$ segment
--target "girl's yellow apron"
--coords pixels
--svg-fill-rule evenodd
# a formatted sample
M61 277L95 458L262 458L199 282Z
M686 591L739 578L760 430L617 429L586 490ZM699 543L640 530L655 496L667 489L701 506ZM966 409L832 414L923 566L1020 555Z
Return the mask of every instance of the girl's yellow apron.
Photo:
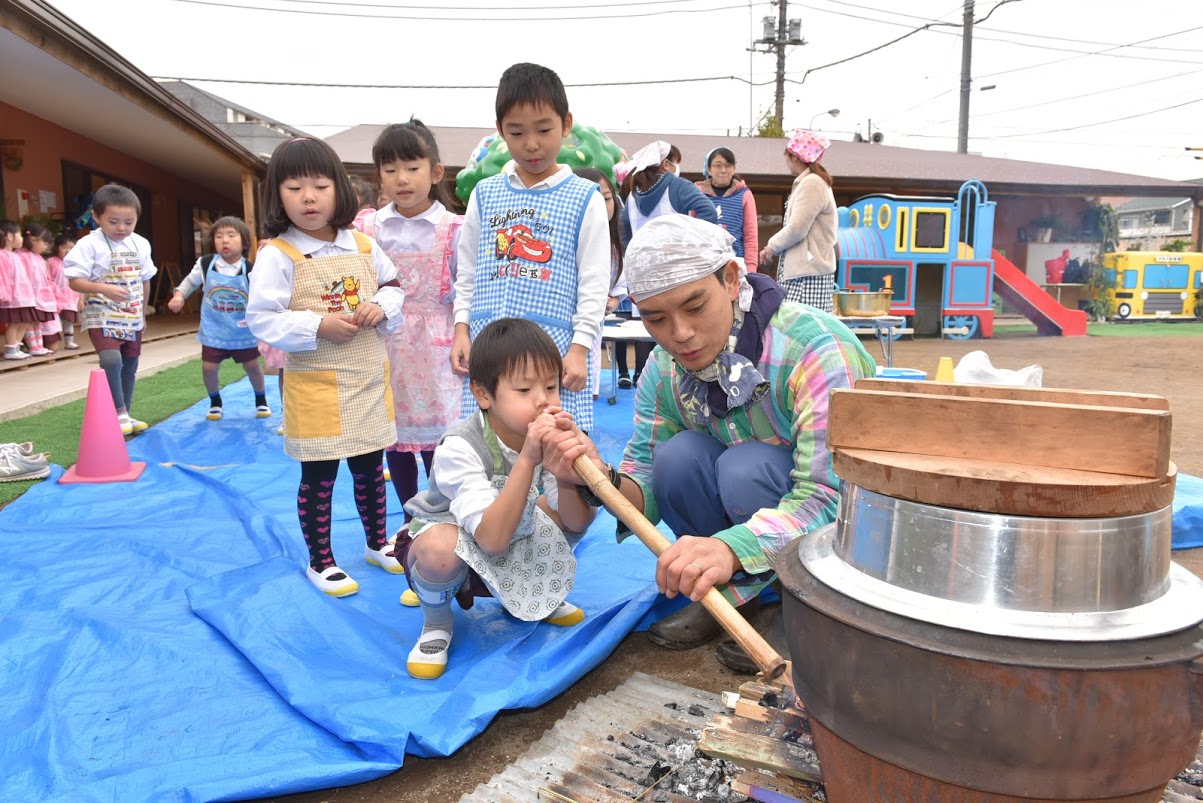
M319 338L315 350L286 354L284 392L285 454L302 461L339 459L383 449L395 442L394 407L383 335L375 328L361 329L354 339L341 345ZM359 304L369 302L378 289L376 271L372 256L372 240L354 231L359 253L307 258L280 237L271 242L294 261L293 290L290 305L292 311L311 311L322 317L331 314L352 315Z

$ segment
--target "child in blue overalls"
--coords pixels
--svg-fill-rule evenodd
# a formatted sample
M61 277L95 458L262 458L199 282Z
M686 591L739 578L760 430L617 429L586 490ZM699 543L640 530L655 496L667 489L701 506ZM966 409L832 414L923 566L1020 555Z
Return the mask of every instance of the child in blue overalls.
M210 408L205 418L214 421L223 418L223 404L219 389L218 368L223 359L230 358L243 366L255 393L256 417L263 418L272 416L265 395L264 375L259 363L259 351L256 339L247 327L246 318L250 266L246 260L252 241L247 225L240 219L231 216L221 218L214 223L209 232L210 253L203 254L175 291L168 307L173 312L180 312L187 297L198 288L204 288L200 324L197 339L202 343L202 369L204 383L210 398Z

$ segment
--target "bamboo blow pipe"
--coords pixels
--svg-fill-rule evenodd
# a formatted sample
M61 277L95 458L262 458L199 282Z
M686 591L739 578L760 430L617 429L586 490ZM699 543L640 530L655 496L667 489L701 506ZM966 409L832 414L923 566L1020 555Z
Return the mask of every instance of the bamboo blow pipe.
M599 499L603 501L607 509L631 529L640 540L658 557L669 548L670 543L647 519L609 480L585 455L573 461L574 470ZM712 587L700 601L722 627L754 661L767 680L775 680L784 673L787 663L718 591Z

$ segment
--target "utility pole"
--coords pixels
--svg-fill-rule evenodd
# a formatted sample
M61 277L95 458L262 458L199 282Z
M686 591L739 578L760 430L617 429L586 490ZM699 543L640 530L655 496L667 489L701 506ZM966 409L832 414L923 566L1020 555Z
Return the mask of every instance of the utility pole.
M965 0L964 5L962 55L962 65L960 91L960 102L957 152L963 154L968 152L968 136L969 114L971 79L971 61L974 6L974 0Z
M788 20L788 0L775 0L778 10L778 16L775 22L772 17L763 17L764 32L762 39L756 41L753 48L763 52L776 52L775 124L777 128L783 129L783 118L785 94L785 65L786 47L807 44L801 36L801 20ZM754 46L763 46L763 51Z

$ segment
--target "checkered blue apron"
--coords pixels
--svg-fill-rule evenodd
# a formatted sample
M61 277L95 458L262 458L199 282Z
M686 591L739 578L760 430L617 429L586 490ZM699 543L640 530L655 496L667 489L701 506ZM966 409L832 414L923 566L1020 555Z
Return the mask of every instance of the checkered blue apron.
M550 188L530 189L513 187L506 175L500 174L481 181L475 189L481 220L479 246L469 325L473 340L488 323L504 317L520 317L537 323L550 335L563 355L572 344L578 285L577 250L580 230L591 194L598 191L598 184L573 176ZM561 403L583 430L593 430L591 381L599 366L591 359L584 391L561 391ZM470 415L479 408L466 384L460 415Z

